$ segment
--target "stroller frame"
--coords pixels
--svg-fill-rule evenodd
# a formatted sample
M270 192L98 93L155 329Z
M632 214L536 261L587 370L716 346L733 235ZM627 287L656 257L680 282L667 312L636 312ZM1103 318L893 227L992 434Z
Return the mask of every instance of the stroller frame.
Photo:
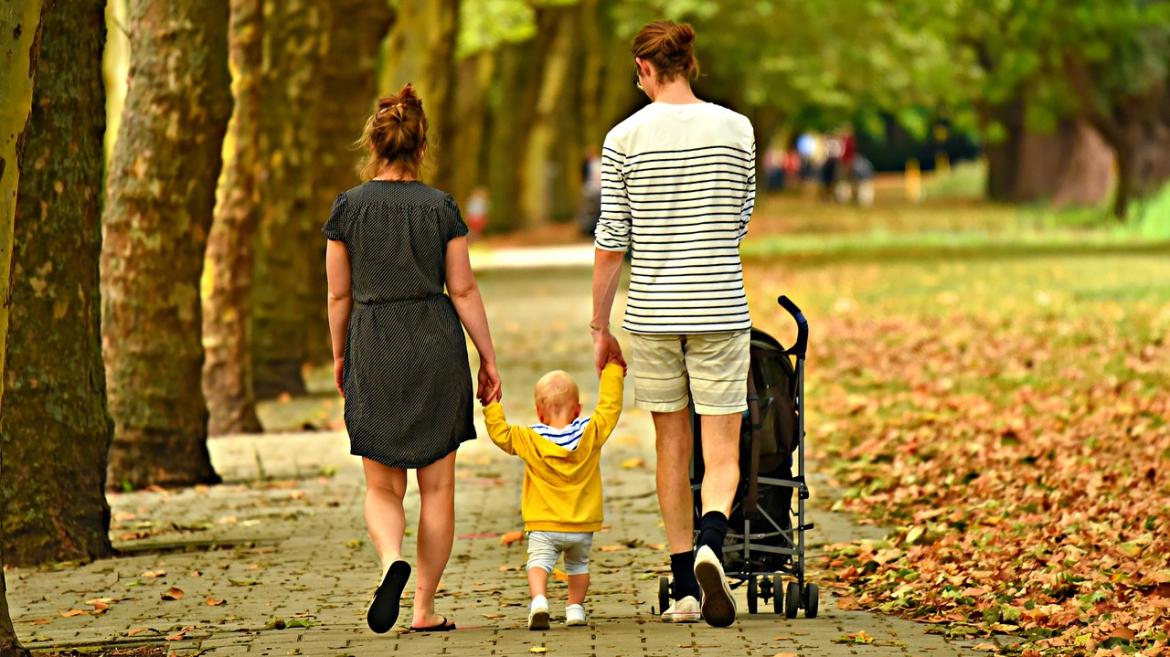
M794 358L794 409L796 413L795 434L797 441L793 462L795 470L790 478L760 476L758 452L761 441L760 401L755 384L750 385L745 423L749 426L753 456L748 472L742 474L731 516L739 512L743 523L730 523L723 548L725 564L734 562L726 555L736 555L737 568L724 570L734 589L746 583L749 614L757 614L759 601L772 602L776 613L794 619L802 608L807 618L816 618L819 606L819 591L816 584L806 582L805 532L814 529L814 524L806 522L806 501L810 496L806 480L804 452L805 442L804 419L805 404L804 371L808 334L808 323L799 307L784 295L778 298L778 304L791 315L797 326L798 334L795 343L783 352L785 357ZM789 488L796 495L795 512L790 498L787 512L792 518L774 518L757 503L760 488ZM696 415L690 478L696 527L702 514L701 491L701 436ZM659 577L659 605L663 611L669 606L671 587L669 577ZM781 597L783 577L790 578ZM794 520L789 529L784 520ZM773 568L766 568L770 560Z

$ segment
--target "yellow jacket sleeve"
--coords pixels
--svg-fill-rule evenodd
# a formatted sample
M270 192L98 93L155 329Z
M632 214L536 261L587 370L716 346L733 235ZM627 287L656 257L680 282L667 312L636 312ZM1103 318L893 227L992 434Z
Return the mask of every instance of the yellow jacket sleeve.
M500 449L509 454L522 456L528 452L528 445L525 433L522 427L513 426L508 424L501 404L496 401L484 408L484 415L489 437Z
M596 426L597 436L597 443L599 447L605 443L616 426L621 414L623 406L624 384L624 372L622 367L615 363L610 363L603 369L600 380L598 404L591 418L591 422Z

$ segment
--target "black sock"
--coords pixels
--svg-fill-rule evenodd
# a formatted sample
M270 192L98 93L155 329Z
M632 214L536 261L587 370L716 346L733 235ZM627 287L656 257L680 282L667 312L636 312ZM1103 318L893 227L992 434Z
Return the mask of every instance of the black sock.
M696 548L706 546L710 548L721 562L723 561L722 549L728 528L728 518L722 512L712 511L704 514L700 520L699 529L699 536L696 543Z
M700 589L694 574L694 551L687 551L670 555L671 567L674 585L672 594L673 600L678 600L686 596L692 596L698 599L701 594Z

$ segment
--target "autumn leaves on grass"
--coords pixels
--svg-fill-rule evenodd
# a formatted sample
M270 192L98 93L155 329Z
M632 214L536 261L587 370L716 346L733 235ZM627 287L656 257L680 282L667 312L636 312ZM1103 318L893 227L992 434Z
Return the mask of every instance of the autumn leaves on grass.
M1170 364L1170 344L1153 336L1120 332L1109 322L1088 317L1073 319L1083 333L1069 335L1067 317L1050 314L994 323L962 317L949 317L944 324L919 319L887 320L881 332L865 321L831 319L821 324L836 349L820 362L822 381L858 382L862 370L868 379L851 391L840 385L817 397L821 429L814 441L825 446L846 497L837 506L900 529L885 541L836 545L829 564L847 590L840 606L899 613L944 626L950 635L1014 634L1026 641L1014 650L1026 655L1094 655L1142 649L1144 655L1170 655L1170 474L1170 387L1151 383L1150 367ZM1013 366L1029 370L1016 377L1003 376Z

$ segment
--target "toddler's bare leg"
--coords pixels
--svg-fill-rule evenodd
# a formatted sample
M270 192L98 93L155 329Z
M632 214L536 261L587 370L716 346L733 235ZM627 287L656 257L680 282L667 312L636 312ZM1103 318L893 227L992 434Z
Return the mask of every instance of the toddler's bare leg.
M586 596L590 580L589 572L584 574L569 575L568 580L568 604L583 604Z
M533 598L539 595L547 597L547 583L549 575L543 568L533 567L527 570L530 593Z

